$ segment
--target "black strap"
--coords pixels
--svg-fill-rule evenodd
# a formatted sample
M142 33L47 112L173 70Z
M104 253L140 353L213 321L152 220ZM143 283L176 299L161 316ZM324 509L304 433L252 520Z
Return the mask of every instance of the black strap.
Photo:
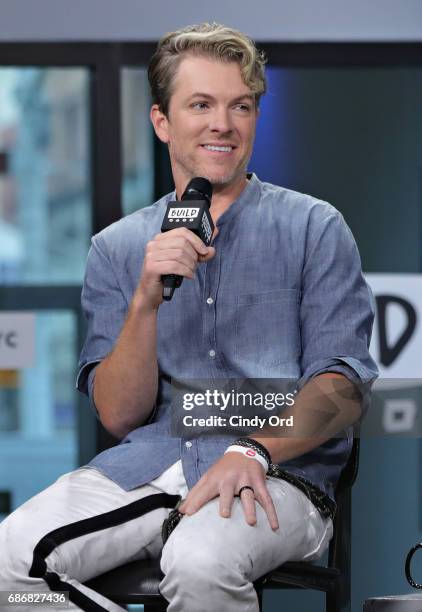
M104 608L92 600L72 585L62 581L56 573L48 571L47 565L45 560L54 549L63 543L81 536L85 535L124 523L161 507L174 508L180 499L180 495L171 495L163 493L148 496L120 508L86 519L69 524L56 529L45 535L37 544L34 550L32 565L28 576L43 578L52 591L68 591L70 600L86 612L104 612Z
M60 579L59 575L53 572L47 572L43 577L45 581L52 591L69 592L69 600L76 604L85 612L107 612L106 608L102 606L94 601L71 584L64 582Z

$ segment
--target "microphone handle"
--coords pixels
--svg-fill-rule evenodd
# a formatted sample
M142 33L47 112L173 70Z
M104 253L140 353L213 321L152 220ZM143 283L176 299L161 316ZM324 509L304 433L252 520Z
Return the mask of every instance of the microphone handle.
M179 275L173 274L168 274L166 275L162 275L163 291L162 296L165 301L169 301L172 299L175 289L180 287L183 281L183 277Z
M190 182L182 197L180 202L169 202L162 226L162 231L168 231L172 229L170 222L174 219L170 215L169 211L177 204L176 210L185 205L185 213L191 215L190 222L193 222L189 229L201 238L207 246L211 243L214 226L210 212L210 200L212 192L212 187L208 180L197 177ZM161 275L163 286L162 296L164 301L169 301L172 299L175 289L180 287L183 281L183 276L173 274ZM189 213L189 205L194 207L196 214ZM198 189L198 186L203 188L204 191Z

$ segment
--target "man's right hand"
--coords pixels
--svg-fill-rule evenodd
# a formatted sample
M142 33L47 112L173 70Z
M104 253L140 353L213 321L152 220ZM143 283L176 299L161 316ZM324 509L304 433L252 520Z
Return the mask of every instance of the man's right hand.
M161 279L162 275L169 274L175 274L193 280L198 263L207 262L215 256L215 248L210 246L208 248L198 236L186 228L183 227L157 234L146 246L141 278L136 292L136 296L146 309L157 310L162 301L163 285Z

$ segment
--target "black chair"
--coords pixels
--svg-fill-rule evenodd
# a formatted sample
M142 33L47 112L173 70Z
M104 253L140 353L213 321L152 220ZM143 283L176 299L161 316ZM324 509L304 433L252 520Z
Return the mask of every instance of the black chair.
M308 562L288 562L259 579L254 585L258 595L260 610L262 610L262 598L264 589L283 589L290 588L313 589L326 592L326 612L351 612L351 489L358 473L359 447L359 438L355 438L350 458L341 475L336 491L337 512L334 522L334 534L329 546L328 561L327 567ZM87 582L86 585L113 601L121 605L130 604L143 604L146 612L154 610L166 611L167 602L159 592L159 586L162 576L158 561L145 560L129 563L106 573Z

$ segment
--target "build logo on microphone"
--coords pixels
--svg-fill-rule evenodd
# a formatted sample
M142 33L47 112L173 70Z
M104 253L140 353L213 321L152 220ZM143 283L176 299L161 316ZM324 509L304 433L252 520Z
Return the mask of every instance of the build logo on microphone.
M178 207L170 209L168 218L169 220L176 219L183 219L196 218L199 213L199 208Z

